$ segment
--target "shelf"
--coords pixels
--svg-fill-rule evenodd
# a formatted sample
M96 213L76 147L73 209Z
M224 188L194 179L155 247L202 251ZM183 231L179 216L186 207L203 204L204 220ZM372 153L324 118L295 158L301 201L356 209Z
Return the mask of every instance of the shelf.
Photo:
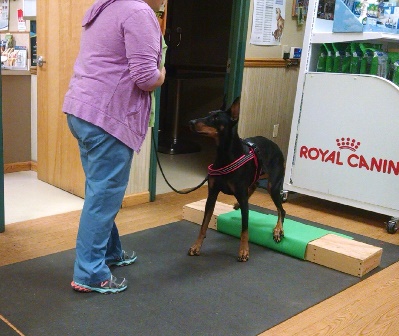
M17 70L1 69L1 75L4 76L30 76L31 74L30 70Z
M391 41L399 41L399 34L391 34L379 32L374 32L352 33L343 33L321 32L314 32L312 35L312 43L332 43L345 42L360 41L381 39Z
M391 41L399 41L399 34L392 34L384 32L379 32L367 31L360 33L333 33L333 20L325 20L316 18L314 29L311 35L311 43L332 43L345 42L360 41L381 39Z
M382 77L374 75L366 74L359 74L339 73L317 72L310 71L305 74L306 78L313 78L316 76L321 76L325 82L331 81L336 78L338 78L341 83L347 82L352 83L348 86L352 86L360 80L363 84L362 85L372 86L380 89L376 89L377 92L383 92L388 95L391 94L395 97L399 96L399 87L392 82ZM333 77L338 75L339 77Z

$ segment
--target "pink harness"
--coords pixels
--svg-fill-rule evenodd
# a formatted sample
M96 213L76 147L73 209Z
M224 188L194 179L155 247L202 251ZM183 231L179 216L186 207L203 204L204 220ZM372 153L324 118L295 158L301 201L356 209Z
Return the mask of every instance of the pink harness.
M253 183L254 183L259 179L260 173L260 169L258 169L259 164L258 163L258 159L253 149L254 148L250 148L250 152L247 154L242 155L242 156L233 162L226 166L218 169L213 169L213 164L209 165L208 168L208 175L212 176L216 176L225 175L235 171L236 170L241 167L248 162L252 160L254 160L256 169L254 178Z

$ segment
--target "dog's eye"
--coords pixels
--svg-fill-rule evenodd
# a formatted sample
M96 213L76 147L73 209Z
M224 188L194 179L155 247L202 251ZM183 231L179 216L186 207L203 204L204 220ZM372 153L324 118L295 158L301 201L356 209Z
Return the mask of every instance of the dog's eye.
M212 114L211 117L212 122L214 122L218 120L218 116L216 114Z

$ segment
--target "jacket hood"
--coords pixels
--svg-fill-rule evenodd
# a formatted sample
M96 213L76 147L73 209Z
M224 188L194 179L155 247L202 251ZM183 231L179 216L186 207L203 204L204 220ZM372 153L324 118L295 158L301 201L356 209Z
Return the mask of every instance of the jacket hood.
M107 6L118 0L98 0L89 8L85 14L85 15L82 22L82 27L84 27L92 23L97 17Z

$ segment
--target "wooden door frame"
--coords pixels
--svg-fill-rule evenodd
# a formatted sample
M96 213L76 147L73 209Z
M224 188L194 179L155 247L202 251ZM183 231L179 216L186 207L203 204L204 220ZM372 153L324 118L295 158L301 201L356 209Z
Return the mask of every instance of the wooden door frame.
M246 0L233 0L233 5L231 21L229 46L228 55L228 69L225 80L224 92L225 94L227 107L233 102L235 98L241 95L242 84L245 56L246 41L248 25L248 21L250 6L250 1ZM156 186L157 164L156 153L153 145L151 146L149 188L151 202L155 200L156 194ZM153 143L158 144L159 119L160 99L160 93L161 89L156 89L156 113L155 124L152 129Z
M226 79L225 94L227 98L226 103L229 107L233 102L235 98L241 95L245 56L248 22L250 7L250 1L244 0L233 0L233 6L230 32L229 52L228 50L229 58L229 66L230 68Z

